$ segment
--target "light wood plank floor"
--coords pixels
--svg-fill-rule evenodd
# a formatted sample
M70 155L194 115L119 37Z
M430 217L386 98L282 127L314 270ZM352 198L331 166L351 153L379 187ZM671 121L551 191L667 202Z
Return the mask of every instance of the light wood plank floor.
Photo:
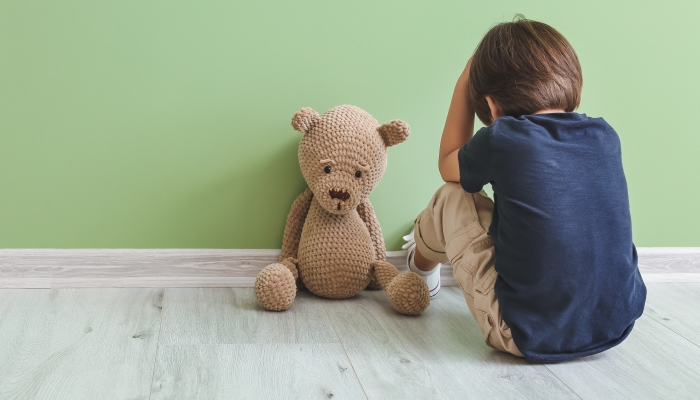
M353 299L337 301L321 299L302 291L289 311L278 313L261 310L250 288L104 289L0 289L0 399L258 399L262 398L381 399L463 398L510 399L570 398L575 399L700 399L700 283L660 284L648 284L648 305L629 338L622 345L601 354L559 364L531 365L521 359L487 348L458 288L446 288L423 315L409 318L393 312L383 292L365 292Z

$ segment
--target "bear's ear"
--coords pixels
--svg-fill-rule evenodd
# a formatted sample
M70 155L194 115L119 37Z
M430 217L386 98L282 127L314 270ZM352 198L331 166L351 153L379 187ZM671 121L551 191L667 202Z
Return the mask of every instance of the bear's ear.
M303 133L308 133L311 128L316 122L319 118L319 113L308 107L306 107L299 110L293 117L291 122L294 129Z
M377 129L384 142L387 147L395 145L403 142L407 139L410 134L410 126L405 122L401 120L393 120L383 124L379 127Z

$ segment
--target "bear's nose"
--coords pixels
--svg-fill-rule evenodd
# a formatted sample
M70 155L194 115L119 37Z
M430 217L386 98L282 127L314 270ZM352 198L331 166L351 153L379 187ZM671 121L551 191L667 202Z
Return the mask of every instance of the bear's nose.
M329 194L332 199L339 199L343 201L349 199L350 195L347 191L341 190L331 189L330 191L329 189Z

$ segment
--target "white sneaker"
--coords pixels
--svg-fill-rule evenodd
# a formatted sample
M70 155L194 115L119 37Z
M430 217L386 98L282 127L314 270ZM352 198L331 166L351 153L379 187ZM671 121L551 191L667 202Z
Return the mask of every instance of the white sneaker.
M435 297L439 293L441 286L440 272L442 264L438 264L432 271L424 271L417 268L413 259L415 253L416 245L414 237L414 230L410 234L403 237L406 242L402 247L402 249L408 250L407 259L407 263L411 272L414 272L421 276L427 283L429 290L431 299Z

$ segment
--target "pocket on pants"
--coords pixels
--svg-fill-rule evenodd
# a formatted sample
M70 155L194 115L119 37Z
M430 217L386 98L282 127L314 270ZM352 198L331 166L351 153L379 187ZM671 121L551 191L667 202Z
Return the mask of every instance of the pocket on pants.
M465 254L465 250L472 244L475 239L485 234L485 232L477 220L451 234L445 241L445 250L453 265L457 264Z
M491 320L490 314L481 310L477 310L477 321L481 328L482 332L484 335L485 342L489 347L496 348L489 342L490 333L493 328L493 323Z
M488 296L490 292L494 289L495 282L498 275L495 269L495 265L492 265L481 278L479 276L474 285L475 291L483 296Z
M466 269L473 275L477 274L479 268L488 264L494 256L493 241L488 237L477 241L469 245L462 259L463 261L462 266Z
M472 291L474 282L474 274L464 268L460 265L453 265L453 276L456 282L462 287L463 291L473 297Z

